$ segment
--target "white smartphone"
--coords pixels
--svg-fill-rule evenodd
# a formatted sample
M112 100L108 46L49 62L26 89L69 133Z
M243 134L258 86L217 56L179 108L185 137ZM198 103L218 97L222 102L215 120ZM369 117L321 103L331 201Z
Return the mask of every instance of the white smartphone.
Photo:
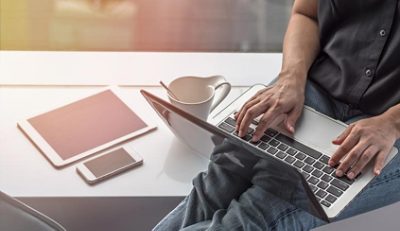
M76 169L78 173L82 176L85 181L90 184L94 184L118 174L133 168L142 164L144 159L135 151L129 146L123 146L96 157L90 159L78 165Z

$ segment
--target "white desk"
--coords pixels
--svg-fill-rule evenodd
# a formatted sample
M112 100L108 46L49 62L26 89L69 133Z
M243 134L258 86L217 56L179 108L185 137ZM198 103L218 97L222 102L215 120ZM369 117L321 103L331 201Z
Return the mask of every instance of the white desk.
M160 79L167 83L179 76L190 75L202 76L223 75L235 86L247 86L259 83L267 83L277 75L281 66L281 54L273 53L170 53L145 52L26 52L0 51L0 84L15 85L112 85L139 86L157 86Z
M87 72L80 70L81 64L77 62L59 63L60 55L66 59L72 60L81 56L76 53L70 52L71 57L66 53L46 53L45 63L42 59L43 52L0 52L0 184L0 190L14 196L179 196L187 194L191 188L191 179L199 172L207 168L207 160L202 159L177 140L149 106L139 92L140 87L122 87L122 92L127 101L136 106L139 111L155 121L158 126L158 130L131 141L136 149L144 158L145 164L141 167L94 186L89 186L76 174L74 165L58 170L51 165L19 130L16 125L17 121L53 108L100 90L102 86L90 86L90 84L99 85L112 83L122 85L128 83L127 79L113 79L110 72L102 73L102 67L107 64L110 70L116 70L120 68L117 64L103 63L113 57L128 63L136 53L100 53L101 58L96 62L95 57L85 69L97 71L102 77L97 84L96 76L88 78ZM237 76L251 72L260 74L269 69L267 62L251 70L242 70ZM220 108L240 94L244 88L235 87ZM158 95L165 97L164 91L158 87L145 86L144 88ZM189 75L195 73L185 63L181 63L187 70L178 75ZM56 76L44 66L52 67L56 66L61 74ZM277 73L265 73L265 82L269 82ZM156 79L154 78L145 84L144 79L139 85L152 85ZM17 56L26 58L20 63L13 58ZM218 61L214 60L209 65L214 67L219 66ZM158 67L157 58L154 59L152 70ZM234 67L239 65L237 60L227 65ZM243 82L248 81L249 85L253 84L252 79L244 78ZM35 66L35 76L28 75ZM68 73L72 75L74 82L69 79ZM163 54L155 54L159 59ZM133 70L130 75L136 76ZM196 54L200 59L202 54ZM10 66L4 64L15 63ZM203 63L205 70L208 67ZM83 56L88 55L77 52ZM222 74L209 72L209 74ZM162 80L168 82L168 78ZM240 64L247 65L241 61ZM165 63L160 65L166 67ZM14 65L19 65L19 69ZM74 86L64 86L69 84Z

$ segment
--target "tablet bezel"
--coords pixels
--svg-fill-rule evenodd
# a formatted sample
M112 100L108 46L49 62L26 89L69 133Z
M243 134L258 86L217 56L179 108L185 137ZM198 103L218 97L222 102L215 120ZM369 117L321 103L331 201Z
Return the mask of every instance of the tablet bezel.
M50 111L89 97L100 93L109 90L113 93L133 112L148 126L133 132L96 147L83 152L64 160L59 155L32 125L30 124L29 119L36 116L31 116L28 118L18 122L17 125L18 127L39 150L54 167L59 168L65 167L65 166L98 153L123 142L156 129L156 127L152 121L151 121L145 116L136 110L133 109L126 101L122 95L117 87L113 86L107 87L99 91L77 99L71 102L67 102L60 105L40 114L36 115L37 116L44 114Z

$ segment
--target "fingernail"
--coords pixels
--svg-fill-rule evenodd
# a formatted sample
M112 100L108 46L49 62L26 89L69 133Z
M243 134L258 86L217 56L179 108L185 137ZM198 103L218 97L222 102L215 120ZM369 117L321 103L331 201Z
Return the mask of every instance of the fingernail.
M380 170L376 170L375 173L375 175L378 175L382 172Z
M336 174L338 177L342 177L343 175L343 171L339 170L338 171L337 169Z
M332 166L330 167L334 166L334 162L330 160L328 161L328 165Z
M252 142L256 142L258 139L258 137L257 136L253 136L252 138Z
M289 129L291 133L294 133L294 127L291 125L289 125Z
M347 176L349 179L353 179L354 178L354 174L355 173L351 172L347 174Z

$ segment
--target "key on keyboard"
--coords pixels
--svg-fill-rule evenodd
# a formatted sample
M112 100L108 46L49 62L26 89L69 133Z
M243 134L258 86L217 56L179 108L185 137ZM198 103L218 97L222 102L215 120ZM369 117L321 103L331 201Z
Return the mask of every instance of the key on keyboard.
M298 168L302 168L305 164L302 162L298 160L294 163L294 166Z
M321 204L327 207L330 207L332 205L330 203L324 200L320 202L322 203Z
M331 203L334 203L335 202L337 198L333 196L330 194L324 199L327 201Z
M277 134L279 133L275 130L270 128L269 128L265 131L265 135L266 134L272 137L276 135Z
M334 179L331 183L331 184L344 191L348 189L347 188L349 187L349 185L337 179Z
M272 139L269 143L271 146L276 147L279 145L279 142L274 139Z
M311 164L310 165L314 163L315 161L316 160L310 157L308 157L303 161L307 163L307 164Z
M314 159L318 159L322 154L321 153L302 144L294 140L293 139L282 134L279 134L274 138L281 142L286 144L314 158Z
M291 156L287 156L285 159L286 162L290 164L294 162L296 159Z
M321 177L322 180L328 183L333 179L333 177L328 175L324 174L325 175Z
M275 154L278 150L276 148L272 147L271 147L266 151L271 154Z
M224 130L229 133L232 133L235 129L235 128L231 126L226 123L221 123L218 127L222 129L223 130Z
M268 142L271 140L271 137L267 136L268 135L264 135L259 139L262 141L267 143Z
M326 164L328 164L329 158L328 156L324 155L322 155L320 159L320 161Z
M328 193L320 189L321 190L317 190L319 191L315 194L319 197L322 198L324 198Z
M276 158L277 157L281 159L284 159L282 158L286 157L287 154L281 151L280 151L276 154Z
M236 122L233 118L229 117L225 120L226 123L234 127L236 126Z
M318 178L322 176L324 174L322 172L317 169L315 169L312 173L312 175Z
M313 166L318 169L321 170L325 165L322 163L318 161L316 162L315 163Z
M307 164L304 168L303 166L303 170L307 172L307 173L311 173L314 169L314 168Z
M266 150L269 146L269 145L263 142L262 142L257 146L260 148L264 150Z
M289 155L293 155L292 156L298 152L294 149L290 148L285 152L288 153Z
M300 160L303 160L306 156L304 153L298 152L295 157Z
M336 188L337 187L331 186L329 188L328 186L327 192L331 193L332 194L337 197L341 196L343 193L341 190Z
M321 188L322 189L326 189L329 185L329 184L323 181L320 181L320 182L317 186Z
M280 144L277 148L282 151L284 151L288 149L288 146L284 144Z
M308 179L308 182L314 185L316 185L319 181L316 177L312 176Z

